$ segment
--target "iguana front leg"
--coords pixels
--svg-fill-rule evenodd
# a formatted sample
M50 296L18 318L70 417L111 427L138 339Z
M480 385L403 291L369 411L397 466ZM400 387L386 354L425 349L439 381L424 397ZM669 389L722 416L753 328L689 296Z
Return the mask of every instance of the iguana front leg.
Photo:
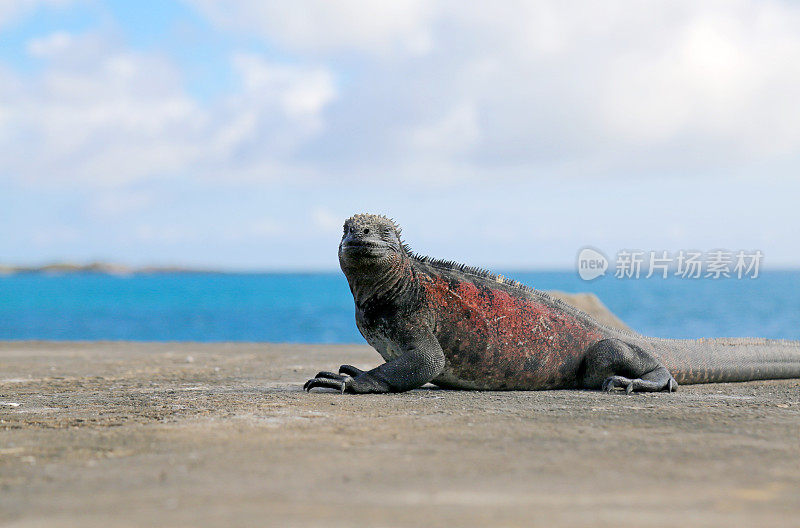
M444 354L434 335L429 330L425 329L408 336L408 343L401 343L399 347L403 352L400 356L369 371L362 371L349 365L342 365L339 370L339 374L325 371L318 373L316 377L307 381L303 388L308 391L316 387L330 388L351 393L375 393L402 392L417 388L432 380L441 373L445 363Z

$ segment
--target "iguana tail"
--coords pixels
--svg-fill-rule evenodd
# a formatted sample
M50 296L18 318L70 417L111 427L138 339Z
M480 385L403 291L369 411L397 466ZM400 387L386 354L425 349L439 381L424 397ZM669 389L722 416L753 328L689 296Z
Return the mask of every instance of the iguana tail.
M771 379L800 378L800 341L745 338L720 338L716 339L682 340L660 339L649 340L655 349L657 355L679 384L689 384L745 381Z

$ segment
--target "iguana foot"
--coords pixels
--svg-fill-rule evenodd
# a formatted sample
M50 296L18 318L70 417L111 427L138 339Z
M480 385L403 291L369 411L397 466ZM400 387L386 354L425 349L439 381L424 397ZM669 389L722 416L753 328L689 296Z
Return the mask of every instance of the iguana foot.
M670 377L665 383L658 381L647 380L639 378L632 379L621 376L611 376L604 381L602 385L602 390L609 392L619 389L624 389L627 394L634 392L653 392L662 391L675 392L678 385L674 378Z
M318 373L315 377L309 380L304 384L303 389L309 391L313 388L317 387L322 388L329 388L338 390L342 393L344 393L351 388L353 377L349 375L342 375L327 371L323 371Z
M673 392L677 389L677 382L667 369L653 353L634 343L627 343L619 339L605 339L593 345L587 352L583 367L582 384L585 388L613 391L617 389L624 389L626 393L666 391Z

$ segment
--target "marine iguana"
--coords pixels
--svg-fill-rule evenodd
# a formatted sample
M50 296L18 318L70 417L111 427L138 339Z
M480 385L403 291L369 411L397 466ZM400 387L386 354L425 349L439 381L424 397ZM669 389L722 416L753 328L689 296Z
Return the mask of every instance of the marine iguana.
M408 391L429 382L443 388L483 390L591 389L637 391L675 391L679 384L712 383L800 377L800 341L741 338L684 340L654 338L601 325L587 314L544 293L481 269L415 254L401 238L401 229L386 216L359 214L346 220L338 257L354 298L357 327L368 343L378 351L386 363L366 372L350 365L342 365L338 373L323 371L305 383L304 389L331 388L350 393L380 393Z

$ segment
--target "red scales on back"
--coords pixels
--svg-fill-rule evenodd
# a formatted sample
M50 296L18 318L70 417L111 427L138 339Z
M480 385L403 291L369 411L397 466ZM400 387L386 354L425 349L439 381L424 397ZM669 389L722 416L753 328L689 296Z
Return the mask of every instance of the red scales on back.
M445 372L463 381L471 381L481 388L496 389L560 386L578 384L575 378L582 351L604 337L598 331L562 310L555 309L555 301L526 292L503 283L501 278L490 282L485 278L464 280L438 273L421 277L426 294L426 301L437 315L434 330L444 350L446 359Z

